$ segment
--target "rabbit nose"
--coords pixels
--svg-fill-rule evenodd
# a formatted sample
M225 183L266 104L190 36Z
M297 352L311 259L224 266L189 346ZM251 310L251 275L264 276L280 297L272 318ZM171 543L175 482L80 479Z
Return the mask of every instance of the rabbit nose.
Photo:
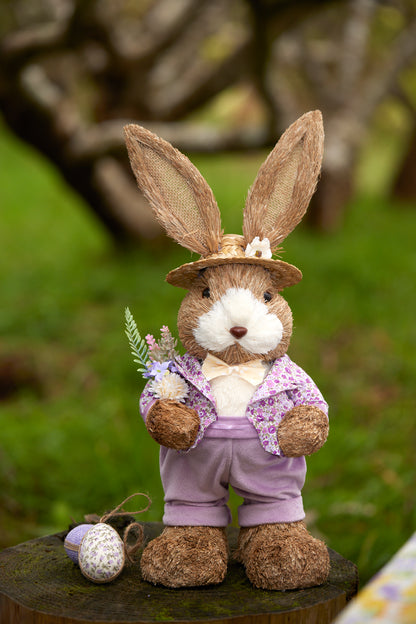
M239 326L234 326L229 330L230 332L235 338L239 339L243 337L247 334L247 328Z

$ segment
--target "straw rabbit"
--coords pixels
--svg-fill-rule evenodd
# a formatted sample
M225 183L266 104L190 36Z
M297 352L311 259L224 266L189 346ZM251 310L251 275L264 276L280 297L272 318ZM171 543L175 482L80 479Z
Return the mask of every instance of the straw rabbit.
M228 548L225 527L232 521L227 503L230 485L244 500L238 511L240 530L236 558L244 565L247 576L256 587L279 590L307 587L324 583L329 573L327 546L307 533L301 494L306 472L305 456L318 451L328 436L327 404L315 384L286 354L292 332L292 313L280 291L300 281L302 273L295 267L271 256L301 219L314 192L321 165L323 146L322 118L319 110L304 115L288 128L262 166L247 197L243 220L243 235L223 235L219 211L209 185L188 159L171 145L139 126L129 125L125 130L130 160L139 185L168 234L185 247L202 257L169 272L167 282L188 289L178 313L178 332L186 353L175 362L178 373L187 381L189 390L186 401L156 400L147 386L141 398L141 409L149 433L160 445L160 468L165 495L164 532L148 544L141 559L142 576L150 582L170 587L189 587L222 582L227 572Z

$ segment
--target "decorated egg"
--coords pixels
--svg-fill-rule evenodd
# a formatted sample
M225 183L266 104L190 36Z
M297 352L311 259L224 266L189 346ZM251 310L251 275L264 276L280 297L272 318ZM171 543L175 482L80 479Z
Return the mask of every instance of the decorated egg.
M84 576L97 583L105 583L114 579L120 574L123 569L125 560L124 547L123 542L115 529L104 523L98 523L88 530L83 537L80 544L78 555L78 563Z
M125 560L124 545L117 531L107 524L103 523L93 524L83 524L76 527L69 532L63 544L68 555L74 562L78 564L83 575L90 580L97 583L103 583L110 582L118 576L123 569Z
M64 542L64 547L67 554L71 559L73 561L78 564L79 553L79 549L82 539L88 530L95 526L92 524L81 524L72 529L67 535Z

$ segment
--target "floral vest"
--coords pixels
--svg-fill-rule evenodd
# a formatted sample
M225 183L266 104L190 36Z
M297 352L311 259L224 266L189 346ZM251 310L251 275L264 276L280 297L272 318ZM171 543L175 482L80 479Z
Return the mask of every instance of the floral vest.
M286 355L273 362L272 367L262 383L258 386L251 399L247 408L246 416L255 428L264 449L274 455L281 455L278 439L278 426L284 415L295 406L304 405L315 405L328 414L328 406L319 390L310 377ZM201 361L187 353L176 359L176 364L179 374L188 382L189 392L185 402L187 406L196 410L200 418L200 425L197 438L192 448L196 446L203 438L208 427L218 419L215 402L209 382L201 372ZM147 384L140 399L141 412L144 418L154 399Z

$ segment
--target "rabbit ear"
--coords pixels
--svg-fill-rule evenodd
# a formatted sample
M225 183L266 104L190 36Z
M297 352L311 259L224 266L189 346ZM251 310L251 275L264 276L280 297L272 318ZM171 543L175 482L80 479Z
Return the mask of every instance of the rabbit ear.
M127 147L132 168L140 188L149 202L156 216L168 234L181 245L204 256L218 252L219 244L222 234L220 213L211 189L203 177L190 160L170 144L141 126L131 124L124 127Z
M256 236L269 239L272 251L279 245L301 220L314 193L322 162L324 135L321 111L312 111L302 116L286 130L260 169L248 195L244 212L243 232L246 242L250 243Z

